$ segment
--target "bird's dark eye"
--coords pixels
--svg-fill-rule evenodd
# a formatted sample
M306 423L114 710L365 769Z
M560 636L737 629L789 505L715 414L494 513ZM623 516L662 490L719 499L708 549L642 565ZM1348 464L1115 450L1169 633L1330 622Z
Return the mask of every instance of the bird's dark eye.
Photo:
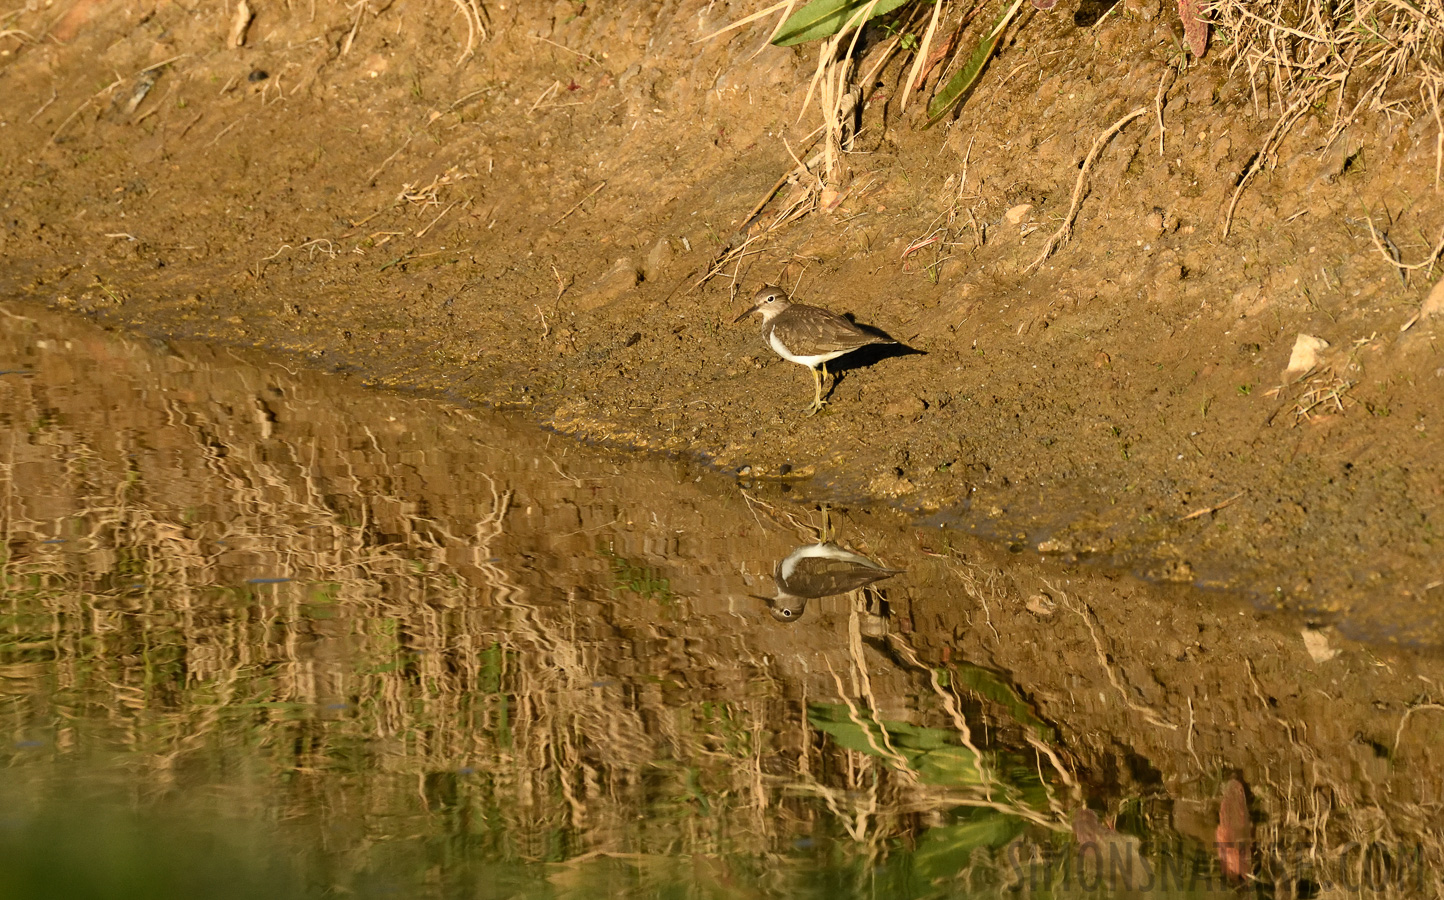
M788 618L792 617L793 613L790 609L783 609L782 612L783 616Z

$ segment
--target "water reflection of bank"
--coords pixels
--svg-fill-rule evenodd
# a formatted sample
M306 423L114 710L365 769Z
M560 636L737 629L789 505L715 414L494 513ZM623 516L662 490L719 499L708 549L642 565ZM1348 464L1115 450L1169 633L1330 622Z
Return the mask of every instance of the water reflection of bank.
M998 564L983 546L862 511L838 517L845 551L908 571L874 586L882 606L857 593L816 593L800 623L781 626L752 595L775 588L776 562L817 539L812 512L675 463L591 453L513 422L198 346L166 352L16 307L0 340L4 542L0 645L9 807L26 811L0 839L31 850L36 873L97 861L85 848L109 840L159 878L169 856L146 849L197 838L233 847L236 861L279 855L287 866L252 871L234 884L308 882L364 893L377 883L441 893L732 890L744 893L912 896L1028 886L1062 893L1149 883L1182 894L1227 890L1236 876L1293 889L1373 873L1438 873L1438 714L1420 691L1440 675L1429 661L1377 658L1358 648L1315 663L1294 632L1105 577Z

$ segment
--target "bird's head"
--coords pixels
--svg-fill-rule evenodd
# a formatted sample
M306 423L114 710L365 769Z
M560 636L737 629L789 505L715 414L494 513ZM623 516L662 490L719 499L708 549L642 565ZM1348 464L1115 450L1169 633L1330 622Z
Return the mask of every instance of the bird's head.
M765 324L791 306L783 290L776 285L766 284L759 288L753 297L754 305L740 315L734 320L734 324L754 313L762 315Z
M779 591L776 597L764 597L753 595L765 603L771 616L777 621L787 623L794 623L804 614L807 601L806 598L789 595L784 592Z

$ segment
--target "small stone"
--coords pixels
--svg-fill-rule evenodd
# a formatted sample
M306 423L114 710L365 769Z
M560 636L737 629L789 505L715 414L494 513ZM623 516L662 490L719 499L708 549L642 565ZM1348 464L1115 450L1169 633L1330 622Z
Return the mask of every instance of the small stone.
M1304 628L1301 633L1305 648L1314 663L1321 663L1329 661L1337 657L1341 651L1330 646L1327 635L1322 631L1309 628Z
M1156 208L1145 218L1145 226L1149 232L1161 235L1164 231L1165 225L1165 219L1162 209Z
M1029 597L1025 604L1026 609L1038 617L1045 618L1052 616L1056 610L1056 603L1047 593L1039 592Z
M1005 220L1012 225L1019 225L1028 219L1033 208L1033 204L1026 204L1017 205L1009 209L1004 215Z
M1329 347L1329 342L1314 336L1300 333L1297 337L1287 366L1283 373L1285 382L1292 383L1312 371L1318 364L1320 353Z
M1422 303L1419 314L1421 319L1427 319L1433 317L1444 316L1444 279L1441 279L1431 290Z
M648 253L644 262L643 271L645 279L650 281L655 280L670 266L675 256L671 242L665 237L656 242Z
M609 304L634 288L642 277L633 259L623 258L617 260L610 270L592 284L589 290L578 295L575 305L579 311L588 311Z

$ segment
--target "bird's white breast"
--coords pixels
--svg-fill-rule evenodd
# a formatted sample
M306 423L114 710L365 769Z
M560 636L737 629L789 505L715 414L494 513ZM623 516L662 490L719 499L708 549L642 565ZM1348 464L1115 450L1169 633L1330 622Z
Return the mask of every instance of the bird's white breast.
M814 368L820 364L842 355L848 351L838 351L820 354L808 355L798 355L787 348L778 335L776 328L771 328L768 332L767 339L770 347L784 359Z
M866 558L831 544L823 543L821 544L805 545L794 550L785 557L780 566L780 572L783 579L787 580L791 578L801 560L809 558L822 558L849 562L873 567L877 565Z

